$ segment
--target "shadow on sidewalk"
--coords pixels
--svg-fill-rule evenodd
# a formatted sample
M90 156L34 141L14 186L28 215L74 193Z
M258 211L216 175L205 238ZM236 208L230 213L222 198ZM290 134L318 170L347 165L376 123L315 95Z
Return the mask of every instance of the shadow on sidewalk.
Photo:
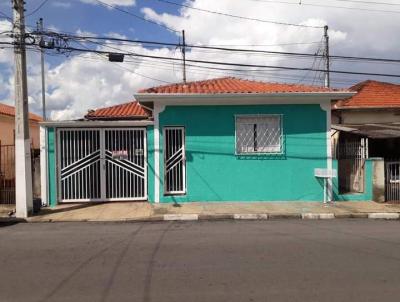
M67 212L75 210L87 208L91 208L106 204L103 202L92 202L88 203L71 203L67 205L59 205L54 208L47 207L41 208L41 210L37 213L32 216L34 217L43 216L45 215L59 213Z

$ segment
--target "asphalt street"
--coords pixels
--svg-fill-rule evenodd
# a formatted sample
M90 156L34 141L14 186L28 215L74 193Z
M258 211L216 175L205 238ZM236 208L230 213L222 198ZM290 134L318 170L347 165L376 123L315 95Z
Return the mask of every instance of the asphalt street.
M365 219L339 220L326 221L281 220L271 221L240 221L137 223L44 223L0 225L0 301L164 301L364 301L399 301L400 291L400 221L373 221Z

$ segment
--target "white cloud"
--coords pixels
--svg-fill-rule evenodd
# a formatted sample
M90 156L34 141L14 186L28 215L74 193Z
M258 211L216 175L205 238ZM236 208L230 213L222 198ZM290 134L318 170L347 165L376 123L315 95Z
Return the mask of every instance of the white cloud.
M173 64L158 61L129 57L125 57L125 62L121 64L109 62L95 54L81 54L66 58L64 62L52 68L46 65L47 75L47 105L53 119L63 119L80 118L90 109L117 104L131 100L135 91L141 88L164 84L151 78L169 82L181 82L182 74L180 61ZM312 7L291 6L257 2L223 0L195 0L186 2L196 7L256 18L314 26L329 24L331 54L341 54L361 56L396 57L400 46L400 40L392 38L400 31L400 24L395 15L370 13ZM142 8L145 17L179 31L185 29L188 44L223 45L265 45L254 48L281 51L293 51L314 53L320 45L303 43L320 42L323 34L322 29L306 29L225 17L182 8L177 16L158 12L150 8ZM192 49L187 52L187 59L195 59L253 64L311 67L313 61L296 58L261 54L245 54L221 52L213 50L201 51ZM193 80L231 75L266 81L299 81L301 76L307 75L311 83L316 73L280 71L234 72L201 69L188 66L188 80ZM37 52L28 56L29 67L29 92L32 111L40 112L40 76ZM351 62L333 62L334 69L398 73L397 67L388 65L358 64ZM180 49L155 48L147 49L140 46L114 45L112 47L140 54L180 58ZM7 99L12 99L12 77L7 78L4 74L0 78L0 89L9 91ZM0 50L0 63L10 69L12 65L9 60L13 53L9 50ZM339 75L331 75L340 85L342 78L355 82L361 80L360 76L346 77ZM135 1L109 0L108 4L133 5ZM125 36L113 32L106 35L125 39ZM116 51L112 48L99 46L99 50ZM322 67L321 62L317 61L313 65ZM81 30L80 34L94 35ZM374 22L365 22L368 16ZM0 27L9 26L2 21ZM247 49L252 46L240 46Z

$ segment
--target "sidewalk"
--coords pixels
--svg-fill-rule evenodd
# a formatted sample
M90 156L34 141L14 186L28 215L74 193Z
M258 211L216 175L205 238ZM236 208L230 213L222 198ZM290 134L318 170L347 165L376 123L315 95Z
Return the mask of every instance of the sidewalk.
M3 219L7 219L11 216L9 214L15 210L15 206L16 205L0 204L0 219L5 220Z
M317 202L270 202L238 203L184 203L177 206L170 204L150 204L146 202L111 202L113 203L71 204L60 205L54 208L43 208L39 214L27 219L28 222L53 222L76 221L159 221L164 220L239 219L268 219L287 218L310 219L353 218L369 218L400 219L400 204L383 204L372 202L339 202L325 205ZM0 217L6 217L6 211L2 211L0 205Z

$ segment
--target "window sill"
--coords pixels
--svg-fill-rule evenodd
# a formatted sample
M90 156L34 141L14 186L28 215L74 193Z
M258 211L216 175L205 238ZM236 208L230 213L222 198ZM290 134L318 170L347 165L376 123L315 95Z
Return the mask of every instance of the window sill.
M239 154L235 154L235 157L240 160L264 160L262 159L271 160L285 160L286 158L286 154L283 152L279 152L281 153L253 153Z

